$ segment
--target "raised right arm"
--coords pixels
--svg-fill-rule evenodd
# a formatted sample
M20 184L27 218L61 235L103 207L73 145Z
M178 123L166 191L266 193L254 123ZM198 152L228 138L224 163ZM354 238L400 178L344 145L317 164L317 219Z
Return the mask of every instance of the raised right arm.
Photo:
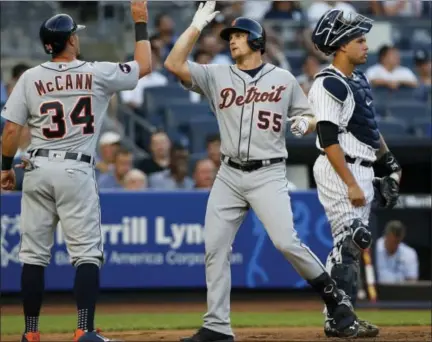
M201 32L206 25L212 21L219 12L213 10L215 9L216 1L207 1L205 4L201 3L192 21L191 25L179 38L167 58L164 64L165 68L179 78L183 83L188 84L192 83L191 75L187 61L187 59L200 35Z
M169 54L164 64L165 68L179 78L183 82L187 84L191 84L191 76L188 64L187 59L200 35L200 31L194 26L190 26L178 39L175 44L173 48Z

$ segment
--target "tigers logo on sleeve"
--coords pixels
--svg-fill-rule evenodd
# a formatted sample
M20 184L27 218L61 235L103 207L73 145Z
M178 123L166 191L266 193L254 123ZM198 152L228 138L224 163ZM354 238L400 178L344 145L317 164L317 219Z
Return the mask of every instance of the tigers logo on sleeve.
M131 67L127 64L119 64L119 66L122 72L126 73L127 74L131 72Z

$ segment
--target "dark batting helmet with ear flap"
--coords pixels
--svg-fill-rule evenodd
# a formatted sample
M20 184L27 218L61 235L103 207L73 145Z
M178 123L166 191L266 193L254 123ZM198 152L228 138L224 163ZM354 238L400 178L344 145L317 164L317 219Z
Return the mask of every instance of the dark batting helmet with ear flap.
M229 41L231 33L238 32L244 32L248 33L248 43L250 47L253 51L261 51L261 53L265 53L266 36L265 31L261 24L254 20L249 18L243 17L239 17L233 21L232 25L226 28L221 31L220 36L224 41Z
M48 54L56 54L64 50L67 42L71 35L85 28L85 25L77 25L71 16L64 14L58 14L44 21L41 25L39 35L45 51Z

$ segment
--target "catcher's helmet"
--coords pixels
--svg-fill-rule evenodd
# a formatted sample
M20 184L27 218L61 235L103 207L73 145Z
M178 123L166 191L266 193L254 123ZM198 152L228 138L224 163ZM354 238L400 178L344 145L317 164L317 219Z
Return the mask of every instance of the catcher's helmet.
M265 53L266 36L265 31L261 24L254 20L244 17L239 17L233 21L231 26L226 28L221 31L220 36L223 40L228 41L231 33L239 31L248 33L248 43L250 47L253 51L261 51L261 53Z
M67 41L71 35L85 28L85 25L77 25L71 16L64 14L58 14L44 21L41 26L39 35L45 51L48 54L55 54L60 52L64 50Z
M319 20L312 34L312 40L316 48L327 55L331 55L343 45L367 33L371 30L373 21L370 19L360 14L352 13L346 16L342 10L333 9L326 12Z

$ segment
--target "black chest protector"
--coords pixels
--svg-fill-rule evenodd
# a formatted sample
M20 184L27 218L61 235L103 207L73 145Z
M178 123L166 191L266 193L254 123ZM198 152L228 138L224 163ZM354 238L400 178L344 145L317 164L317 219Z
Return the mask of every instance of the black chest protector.
M339 79L350 88L354 98L355 104L355 108L346 128L348 132L352 133L359 141L375 149L378 149L380 145L380 139L378 127L375 119L376 115L376 111L373 102L372 90L366 78L362 72L358 71L354 71L352 78L343 77L338 73L331 69L325 69L315 77L320 77L331 76Z

